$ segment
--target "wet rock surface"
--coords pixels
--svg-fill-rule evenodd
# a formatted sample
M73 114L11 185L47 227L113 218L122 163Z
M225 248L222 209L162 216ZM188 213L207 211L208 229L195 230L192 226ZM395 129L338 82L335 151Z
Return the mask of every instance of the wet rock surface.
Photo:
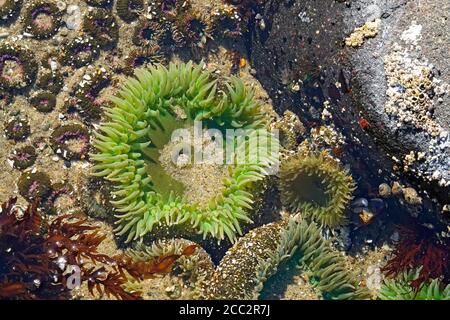
M385 108L389 86L385 70L385 59L391 53L393 43L405 41L412 60L416 59L430 69L430 76L437 88L448 83L448 51L449 35L444 32L449 21L446 17L450 11L438 10L439 5L448 6L439 0L424 2L419 6L407 0L383 1L319 1L307 0L303 1L268 1L256 17L254 29L248 46L249 56L257 78L269 93L279 114L289 110L297 114L309 133L322 124L332 126L345 137L346 142L338 156L348 165L359 183L356 198L378 195L378 185L407 177L405 183L416 188L424 202L413 207L398 201L389 200L390 212L408 210L412 216L442 224L443 228L448 222L440 210L449 200L449 187L441 180L449 174L448 131L449 122L448 95L435 91L427 95L434 108L427 114L444 132L433 136L426 132L407 125L399 127L399 118L386 113ZM367 37L359 48L345 47L345 40L357 28L376 19L380 20L376 37ZM422 27L420 37L416 34L419 27L411 27L413 21Z

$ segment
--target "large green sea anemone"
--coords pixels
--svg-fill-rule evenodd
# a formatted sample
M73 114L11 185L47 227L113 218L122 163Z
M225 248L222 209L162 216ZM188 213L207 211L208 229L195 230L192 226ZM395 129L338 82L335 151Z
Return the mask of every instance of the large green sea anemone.
M185 233L195 233L220 239L228 238L233 241L237 234L241 234L241 222L251 222L249 215L254 198L250 191L255 182L263 179L267 169L277 159L270 153L262 153L267 149L264 142L276 147L279 143L264 131L268 120L251 94L238 78L230 78L224 84L212 79L210 74L203 70L203 65L195 66L191 63L183 64L170 64L168 68L161 66L136 71L136 78L129 78L117 96L112 98L113 106L105 108L106 119L95 133L93 145L99 151L91 157L96 163L93 169L94 176L101 176L115 184L113 195L117 200L111 201L119 213L117 231L119 235L128 234L127 241L140 238L157 228L173 227ZM229 129L254 129L245 138L235 137L225 144L234 146L236 154L242 154L255 160L237 164L209 166L187 164L181 168L162 159L172 141L172 134L178 129L190 130L200 120L204 129L215 129L222 133ZM259 143L256 148L249 148L257 139ZM170 149L168 158L176 154ZM181 150L177 156L186 155ZM203 196L195 199L194 194ZM256 134L263 131L267 134Z

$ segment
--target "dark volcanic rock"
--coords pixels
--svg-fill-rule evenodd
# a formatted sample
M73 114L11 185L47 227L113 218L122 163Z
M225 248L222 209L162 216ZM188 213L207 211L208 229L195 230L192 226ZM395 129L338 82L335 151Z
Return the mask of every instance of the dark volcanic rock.
M385 112L386 94L388 86L384 69L384 58L389 52L389 45L397 40L409 26L417 8L405 0L353 1L305 0L301 1L268 1L256 19L251 42L248 49L251 62L256 71L256 76L272 98L276 109L280 114L287 110L295 112L309 129L319 125L332 123L346 136L347 146L341 158L350 168L360 184L356 196L370 194L380 183L403 177L392 167L401 169L401 163L392 162L392 156L400 160L412 150L434 153L428 164L417 162L410 165L408 183L425 186L431 197L438 197L441 204L432 210L429 203L423 211L434 211L431 215L442 220L441 207L448 202L449 187L429 183L427 177L437 168L450 175L447 150L443 146L449 138L433 138L418 130L398 130L397 120ZM445 65L450 62L442 59L449 52L434 43L436 37L448 44L448 34L440 38L436 26L432 28L433 23L448 23L443 13L424 12L429 18L427 30L422 36L431 45L421 52L437 65L441 73L449 70ZM375 38L367 39L360 48L346 48L343 41L358 27L377 18L381 19L380 32ZM448 129L448 116L444 106L449 104L445 101L436 107L435 118L441 126ZM323 119L322 114L325 100L330 102L331 120ZM441 0L432 0L435 4Z

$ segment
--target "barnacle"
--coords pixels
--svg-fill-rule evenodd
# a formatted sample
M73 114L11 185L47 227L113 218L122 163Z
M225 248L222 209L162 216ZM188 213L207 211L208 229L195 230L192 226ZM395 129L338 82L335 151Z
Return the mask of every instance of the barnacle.
M29 87L35 80L38 68L36 61L32 52L24 47L8 43L2 43L0 46L0 88L4 90L13 91L18 91Z
M86 73L81 81L75 89L74 93L76 108L80 116L86 123L90 123L93 121L98 121L101 116L105 101L100 96L101 92L109 86L111 82L111 74L105 68L101 67L90 72Z
M133 21L137 19L140 11L144 10L144 1L142 0L118 0L116 4L117 15L123 20L128 23Z
M95 40L102 49L113 47L117 43L119 36L119 27L113 13L105 9L98 9L90 12L84 16L83 23L83 30L89 35L95 39Z
M13 117L6 123L5 128L5 132L6 136L8 139L12 139L16 141L18 141L26 139L29 135L31 131L30 126L27 119L24 118L19 116L15 116L17 117Z
M56 154L60 155L63 159L70 160L77 160L84 159L88 151L89 145L89 132L84 126L77 124L68 124L59 127L53 131L50 139L52 148Z
M10 22L15 18L17 17L19 13L22 6L23 0L4 0L0 6L0 24L5 24Z
M13 166L18 169L25 169L33 165L36 159L36 152L34 147L29 145L21 147L15 149L12 154L10 158L13 162Z
M168 69L162 66L136 71L136 77L128 80L117 97L112 98L113 106L107 108L105 121L96 132L93 145L99 152L90 156L97 163L93 168L93 173L117 184L114 195L118 197L113 203L119 213L116 230L119 235L128 234L127 241L142 237L158 225L167 228L175 225L186 231L222 239L226 236L232 240L241 233L240 222L251 222L248 214L254 196L248 191L256 181L263 179L265 171L275 160L273 155L261 150L272 136L262 134L268 121L251 94L237 78L232 78L225 86L226 90L219 99L216 95L216 81L211 81L209 73L202 71L203 65L195 66L189 64L170 64ZM170 136L178 129L188 130L201 120L204 127L221 131L228 129L259 129L248 136L249 141L233 138L237 152L250 158L259 153L258 159L246 164L208 166L200 164L182 168L171 161L172 156L178 157L177 162L188 155L174 149ZM190 179L195 171L198 177L206 177L203 183L188 183L185 179ZM257 138L263 139L261 144L254 150L247 148L247 143L254 143ZM181 179L176 173L185 174ZM212 183L209 188L202 187ZM192 192L185 192L188 187Z
M164 35L164 29L162 25L157 21L144 19L142 20L136 25L132 39L133 44L140 47L148 46L151 47L156 45L160 42Z
M26 199L30 201L42 200L44 198L51 192L51 183L50 179L47 174L37 171L39 172L24 172L20 177L18 181L18 187L20 195Z
M110 6L113 2L113 0L85 0L88 5L96 7L106 7Z
M414 269L402 272L394 278L384 280L379 295L380 299L385 300L450 300L450 284L445 285L438 279L432 279L422 284L418 291L409 284L413 282L419 278L420 268L418 269Z
M125 64L124 73L127 75L132 75L137 68L160 64L164 61L164 56L159 53L160 47L155 45L147 48L142 48L131 51L129 55L125 58Z
M279 186L281 193L282 201L286 207L297 213L299 212L306 217L313 219L321 225L333 228L337 227L345 223L346 219L344 212L345 206L352 197L352 193L355 187L352 177L343 169L339 163L325 152L317 153L310 150L306 144L302 144L298 152L294 155L287 158L281 165L279 174L280 178Z
M48 38L54 35L58 30L62 24L62 13L55 4L44 0L41 0L34 2L29 6L27 8L23 18L24 28L26 32L32 34L35 38L39 39L43 39Z
M30 100L31 105L39 111L42 112L50 112L55 108L56 104L56 98L55 94L52 93L47 91L42 91L35 94L33 95Z
M36 84L37 87L43 90L46 90L51 92L54 94L58 94L62 88L64 84L64 80L62 74L59 72L48 71L40 75Z
M100 51L99 45L96 42L93 37L77 37L65 46L61 54L60 59L62 64L68 65L72 65L76 68L80 68L92 62L98 58Z
M331 244L321 236L320 230L314 222L309 222L296 216L292 216L286 219L260 227L251 231L246 235L238 240L221 261L211 280L206 282L208 298L223 299L257 299L267 280L276 273L285 261L299 257L299 268L310 275L310 279L315 279L315 285L324 299L366 299L370 297L367 288L358 287L357 277L349 271L343 258L338 252L333 250Z

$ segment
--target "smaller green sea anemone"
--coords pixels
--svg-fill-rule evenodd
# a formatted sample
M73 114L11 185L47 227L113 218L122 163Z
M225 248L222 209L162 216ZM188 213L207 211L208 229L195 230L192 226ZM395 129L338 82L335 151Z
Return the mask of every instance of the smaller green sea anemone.
M303 143L296 154L287 158L281 165L279 174L280 178L279 187L284 205L294 212L299 212L306 217L310 218L322 225L332 228L338 227L346 222L346 217L344 214L345 205L351 200L355 185L351 176L343 169L339 163L326 152L317 153L310 151L308 145Z
M444 286L439 279L434 279L427 283L423 283L419 290L417 292L412 286L411 288L410 283L418 278L421 269L417 270L411 270L403 272L395 278L389 279L385 279L379 295L380 299L385 300L450 300L450 284Z

